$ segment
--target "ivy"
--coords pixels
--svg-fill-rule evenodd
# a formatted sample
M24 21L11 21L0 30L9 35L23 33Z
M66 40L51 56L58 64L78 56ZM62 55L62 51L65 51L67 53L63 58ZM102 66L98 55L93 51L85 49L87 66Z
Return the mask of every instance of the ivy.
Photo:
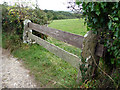
M83 16L86 18L85 21L87 25L87 29L89 30L93 30L94 33L97 34L100 39L98 43L103 44L104 44L105 47L107 51L106 51L109 56L107 61L110 61L107 63L115 64L113 65L119 66L120 64L120 1L118 2L81 2L77 0L77 4L80 5L82 5L82 8Z

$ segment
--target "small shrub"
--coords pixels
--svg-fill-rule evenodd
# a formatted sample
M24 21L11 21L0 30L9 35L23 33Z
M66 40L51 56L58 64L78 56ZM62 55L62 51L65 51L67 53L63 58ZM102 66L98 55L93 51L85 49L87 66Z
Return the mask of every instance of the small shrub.
M48 19L45 12L44 12L38 8L33 9L26 6L26 7L14 5L15 6L8 6L7 3L4 3L0 6L2 6L2 28L3 32L8 33L6 34L10 35L11 40L10 38L9 40L11 41L5 42L9 45L13 45L12 48L14 45L15 43L15 48L18 43L19 45L21 41L22 43L23 31L24 27L23 22L25 19L29 19L30 20L34 23L41 24L39 25L43 25L47 24ZM36 32L33 33L44 39L47 39L47 36L43 34Z

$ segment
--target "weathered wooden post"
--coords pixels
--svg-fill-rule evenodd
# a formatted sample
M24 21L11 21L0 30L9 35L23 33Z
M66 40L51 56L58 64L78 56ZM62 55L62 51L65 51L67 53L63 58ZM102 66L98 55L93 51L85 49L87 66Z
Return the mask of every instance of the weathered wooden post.
M94 76L96 66L94 62L96 59L97 64L98 62L99 57L96 55L95 55L97 43L98 43L98 37L95 33L94 35L92 31L89 31L84 37L83 45L82 50L81 57L82 55L82 63L83 63L80 67L80 68L82 75L83 80L88 79L89 79Z
M32 33L32 31L33 30L29 29L28 23L32 21L28 20L27 18L24 22L24 26L23 37L23 43L30 43L31 41L28 36L28 32Z

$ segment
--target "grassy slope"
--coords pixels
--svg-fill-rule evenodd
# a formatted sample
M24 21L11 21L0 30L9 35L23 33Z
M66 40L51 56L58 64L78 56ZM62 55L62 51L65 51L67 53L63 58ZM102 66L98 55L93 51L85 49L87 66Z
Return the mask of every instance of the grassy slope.
M22 44L22 47L14 51L13 54L17 57L23 60L25 64L25 65L29 70L30 68L31 74L33 74L34 75L36 80L41 83L42 86L53 87L76 87L77 72L75 68L74 68L69 64L65 62L65 61L60 58L59 58L51 53L47 50L40 46L36 44L32 45ZM54 21L48 26L50 27L66 31L77 34L82 35L84 35L86 33L86 29L84 25L83 24L83 20L73 19L67 20L58 20ZM81 50L77 48L66 44L50 37L49 36L48 41L68 51L77 55L80 56L80 54Z

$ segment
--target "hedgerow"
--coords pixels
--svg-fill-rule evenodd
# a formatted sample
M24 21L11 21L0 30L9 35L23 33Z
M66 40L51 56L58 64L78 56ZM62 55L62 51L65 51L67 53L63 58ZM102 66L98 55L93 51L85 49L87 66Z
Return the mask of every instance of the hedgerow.
M101 69L99 72L99 76L98 74L95 80L88 80L87 84L85 84L88 88L90 87L94 88L92 87L118 87L116 88L120 87L120 80L119 82L120 76L120 2L86 2L83 0L83 2L81 2L78 0L76 0L76 4L80 6L81 8L82 15L85 19L85 23L87 24L87 31L92 30L94 34L97 34L98 38L98 44L100 44L104 45L104 50L103 57L100 58L99 61L100 62L98 67L103 69L102 72L103 73L104 71L104 74L100 75ZM106 75L105 74L104 76L105 72L107 72ZM94 83L92 82L95 81ZM103 67L100 67L101 66ZM83 85L84 87L84 84Z
M120 62L120 2L75 2L80 5L80 4L82 5L82 9L83 15L86 19L85 19L87 24L87 28L88 30L92 30L95 34L97 34L99 38L98 43L103 44L105 47L105 51L103 59L106 61L106 65L107 63L113 65L114 65L114 67L118 66L119 68Z
M15 50L15 47L19 46L20 43L22 43L23 31L24 27L23 22L26 18L27 19L31 20L31 22L36 23L42 25L44 25L48 23L48 19L45 12L40 9L41 8L35 7L34 9L26 6L27 7L25 7L18 5L14 4L16 5L11 6L6 3L4 3L0 5L2 8L2 28L3 34L5 33L5 35L2 35L5 36L6 34L6 37L8 36L10 37L8 41L6 41L6 45L9 46L10 44L12 48L13 47ZM33 32L33 33L38 35L40 37L45 39L46 37L47 39L47 36L40 33ZM14 44L16 45L13 45Z

